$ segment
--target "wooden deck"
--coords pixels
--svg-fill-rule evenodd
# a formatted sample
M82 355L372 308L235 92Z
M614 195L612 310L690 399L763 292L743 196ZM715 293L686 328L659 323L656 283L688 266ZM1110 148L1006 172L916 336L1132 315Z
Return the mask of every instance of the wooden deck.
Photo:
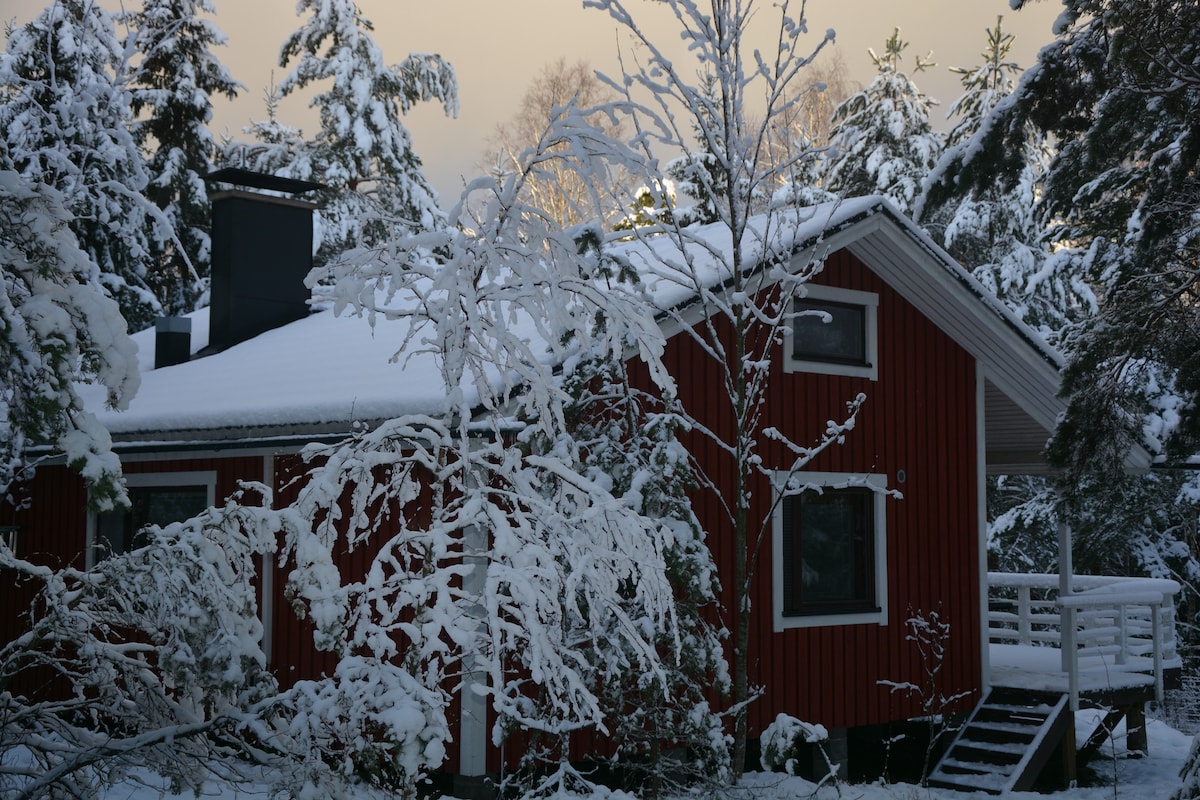
M1098 702L1117 696L1128 702L1162 699L1165 685L1183 666L1176 645L1174 597L1181 590L1178 583L1168 580L1073 575L1071 595L1059 596L1060 576L990 573L988 627L991 686L1069 694L1072 708L1078 709L1081 697Z
M1119 721L1126 721L1128 748L1146 750L1144 703L1162 699L1165 686L1182 668L1176 646L1174 599L1180 588L1174 581L1078 576L1063 582L1058 575L1018 575L993 573L989 576L988 647L990 685L930 776L930 785L999 795L1031 789L1057 753L1062 765L1059 774L1067 785L1077 777L1077 764L1095 754ZM1105 708L1105 719L1077 743L1073 713L1081 704Z
M991 686L1033 691L1070 694L1070 675L1062 668L1062 654L1059 648L992 643L989 647ZM1123 664L1116 664L1114 659L1096 658L1080 658L1078 694L1085 699L1098 699L1108 693L1146 694L1145 700L1155 700L1155 681L1152 658L1136 657ZM1169 682L1169 676L1164 675L1164 681Z

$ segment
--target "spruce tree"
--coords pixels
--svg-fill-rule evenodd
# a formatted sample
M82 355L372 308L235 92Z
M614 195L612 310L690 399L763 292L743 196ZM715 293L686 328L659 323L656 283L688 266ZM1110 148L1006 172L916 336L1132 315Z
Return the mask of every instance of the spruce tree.
M721 156L729 150L721 128L713 123L721 106L715 75L710 73L703 76L698 101L698 118L690 122L696 142L695 150L673 159L666 166L666 172L679 191L694 199L694 205L677 209L676 214L680 225L713 223L721 218L720 204L728 192L728 172L721 167Z
M152 254L170 234L169 224L143 196L148 181L142 158L129 129L133 119L130 94L124 87L126 68L123 49L115 34L112 16L98 4L84 0L60 0L47 7L36 19L9 34L7 50L0 59L0 80L5 100L0 106L0 133L13 166L27 180L52 186L66 197L72 217L70 227L80 245L99 268L103 284L118 301L132 330L147 326L163 308L151 281Z
M662 657L662 670L650 674L637 669L638 654L624 645L616 630L587 650L598 695L603 699L613 753L604 760L626 771L631 784L656 795L669 788L680 789L728 770L728 755L722 745L722 722L710 707L706 694L714 688L727 692L730 683L720 635L704 614L713 610L719 588L715 564L688 496L697 486L689 454L678 438L684 413L670 392L648 392L633 374L639 366L598 350L587 351L564 377L563 391L571 397L566 420L581 451L586 476L606 485L613 496L639 514L659 521L673 533L664 542L662 556L676 602L676 629L656 633L654 645ZM642 286L630 263L584 243L583 257L594 265L585 271L608 281ZM637 625L650 625L650 620L637 618L636 603L630 602L627 614ZM601 330L616 323L600 315L595 322ZM608 625L617 626L621 617L605 614Z
M825 185L829 191L849 196L880 194L890 199L905 213L917 198L921 183L936 161L941 149L941 137L930 124L930 111L936 102L923 94L909 76L900 70L900 63L908 43L901 40L898 28L886 42L882 55L868 51L879 73L866 89L853 95L835 109L831 137L832 152ZM914 69L918 72L934 64L928 56L916 58Z
M418 102L438 100L448 115L457 112L457 85L452 66L438 55L413 53L398 65L389 66L371 34L373 27L351 0L299 0L297 11L308 14L300 28L288 37L281 50L280 66L296 65L279 86L282 97L318 83L324 88L309 103L319 109L321 127L314 140L306 143L307 152L282 171L290 177L316 181L328 187L321 201L322 240L315 260L321 264L354 246L377 246L398 233L431 229L445 224L444 214L437 207L437 194L421 173L421 161L413 151L411 138L400 118Z
M204 290L210 263L210 209L203 177L215 158L216 143L209 127L212 117L212 96L221 95L233 99L241 87L214 55L211 48L225 44L225 36L211 21L199 15L215 13L211 0L144 0L141 10L121 15L130 29L128 47L142 57L132 75L132 111L138 115L132 129L136 140L147 156L148 185L145 193L171 222L175 236L169 240L153 241L155 265L147 279L168 313L185 313L194 309Z
M1024 143L1028 124L1057 141L1058 151L1048 168L1041 207L1043 220L1054 224L1053 238L1074 243L1102 302L1096 315L1072 337L1064 387L1071 405L1053 447L1060 463L1082 469L1115 469L1130 443L1142 440L1142 419L1155 403L1170 402L1146 388L1171 386L1181 401L1179 419L1159 436L1164 456L1191 455L1200 443L1200 416L1193 412L1200 394L1200 326L1196 325L1200 189L1195 177L1200 155L1195 109L1200 107L1200 43L1193 34L1200 22L1200 7L1175 0L1065 0L1058 39L1043 51L1010 100L998 105L969 144L958 151L929 188L932 202L965 186L1014 185L1024 168Z
M1096 300L1086 280L1080 276L1081 267L1072 250L1047 240L1048 228L1039 213L1042 180L1053 153L1045 135L1029 124L1021 145L1023 166L1012 185L991 185L968 188L945 199L940 207L931 208L918 201L922 224L961 263L968 266L983 285L1049 341L1056 342L1067 326L1094 313ZM951 68L962 79L963 93L950 107L948 116L955 121L947 136L947 156L967 146L995 107L1014 91L1021 68L1007 57L1015 37L1003 31L1001 18L988 31L981 64L971 68Z

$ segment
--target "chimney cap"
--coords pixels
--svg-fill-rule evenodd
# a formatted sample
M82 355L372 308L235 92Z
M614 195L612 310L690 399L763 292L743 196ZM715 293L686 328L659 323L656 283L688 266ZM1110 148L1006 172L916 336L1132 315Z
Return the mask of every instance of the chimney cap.
M181 316L156 317L155 324L156 332L167 333L190 333L192 329L192 318Z
M220 182L258 189L298 194L324 188L322 184L310 181L306 181L271 175L235 167L229 167L213 171L204 176L205 182Z

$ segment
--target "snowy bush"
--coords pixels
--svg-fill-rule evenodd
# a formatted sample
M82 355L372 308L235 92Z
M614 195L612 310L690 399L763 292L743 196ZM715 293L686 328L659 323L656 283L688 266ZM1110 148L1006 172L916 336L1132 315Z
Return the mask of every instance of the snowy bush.
M799 755L799 746L803 744L818 744L828 740L828 732L823 725L808 723L781 712L760 734L760 761L764 769L769 770L781 769L790 775L797 775L796 760Z
M361 781L411 792L420 777L443 762L447 743L451 738L445 712L448 701L445 693L426 688L399 666L368 658L342 658L332 678L300 682L272 702L287 713L286 733L301 749L318 759L290 779L298 796L331 791L329 774L344 783Z
M1200 800L1200 734L1194 738L1191 749L1181 772L1182 784L1178 791L1172 795L1171 800Z

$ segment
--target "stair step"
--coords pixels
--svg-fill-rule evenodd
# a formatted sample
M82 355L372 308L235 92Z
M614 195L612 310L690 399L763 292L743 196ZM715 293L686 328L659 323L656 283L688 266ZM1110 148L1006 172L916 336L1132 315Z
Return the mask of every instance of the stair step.
M1013 769L989 769L989 764L979 764L972 762L957 762L953 759L939 767L930 778L962 778L983 775L1006 777L1013 774Z
M1013 765L1020 761L1028 746L1007 746L1003 748L997 748L986 742L981 743L968 740L960 740L959 745L955 750L955 754L958 759L975 762L1000 765L1004 764Z
M995 690L978 704L929 778L929 785L976 790L997 794L1029 788L1071 719L1066 710L1067 695L1023 694L1015 690Z
M1033 738L1040 726L1035 726L1019 723L993 722L984 722L972 721L965 726L965 730L976 731L985 737L993 737L1000 736L1006 741L1027 741Z
M982 741L964 737L960 740L961 744L969 748L1018 755L1024 754L1028 746L1028 742L1016 742L1018 743Z
M990 775L1009 776L1012 772L1012 765L997 765L987 764L971 761L962 761L955 759L946 759L932 775L940 775L951 774L956 776L969 775Z
M995 703L989 702L985 707L988 709L1001 710L1016 713L1030 713L1039 715L1044 717L1054 711L1054 707L1043 703L1027 704Z
M1001 721L1020 721L1039 726L1049 713L1038 713L1029 709L1020 709L1015 711L988 705L977 709L976 718Z

